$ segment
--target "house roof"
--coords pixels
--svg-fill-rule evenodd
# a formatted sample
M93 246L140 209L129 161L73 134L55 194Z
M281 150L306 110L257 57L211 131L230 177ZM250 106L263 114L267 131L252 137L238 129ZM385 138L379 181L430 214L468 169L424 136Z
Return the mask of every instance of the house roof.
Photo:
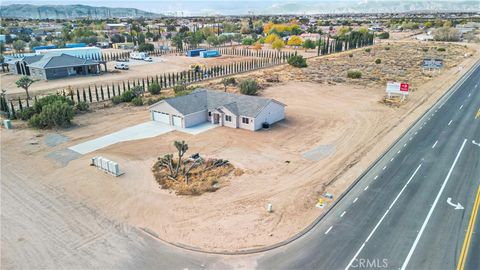
M256 117L262 110L266 106L271 102L275 102L285 107L285 105L273 99L244 95L215 91L211 91L204 89L194 90L191 94L163 100L149 107L151 108L162 102L168 103L171 106L184 115L206 110L212 111L224 107L236 115L250 117Z
M98 62L93 60L80 58L66 54L62 54L57 56L43 56L40 60L28 65L29 67L46 69L51 68L56 68L74 66L78 66L91 65L98 64Z

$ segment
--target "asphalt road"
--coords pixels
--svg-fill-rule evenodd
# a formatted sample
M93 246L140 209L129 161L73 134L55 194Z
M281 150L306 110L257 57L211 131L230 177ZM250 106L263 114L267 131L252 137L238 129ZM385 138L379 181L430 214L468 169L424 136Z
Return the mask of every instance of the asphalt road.
M259 268L266 269L423 269L456 269L461 256L465 256L465 269L480 269L479 232L479 219L477 215L471 239L467 248L467 257L461 252L468 229L480 179L480 146L472 141L480 142L480 119L477 115L480 109L480 67L476 67L468 78L424 115L412 129L408 131L380 161L364 175L350 192L308 233L301 238L284 247L269 252L259 259ZM459 202L461 206L455 207Z

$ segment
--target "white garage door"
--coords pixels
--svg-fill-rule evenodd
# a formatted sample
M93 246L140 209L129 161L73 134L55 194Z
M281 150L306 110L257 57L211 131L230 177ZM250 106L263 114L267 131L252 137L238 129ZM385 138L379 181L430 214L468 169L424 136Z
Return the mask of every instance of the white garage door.
M170 124L169 117L169 115L165 113L157 112L153 112L153 120L156 121L167 124Z
M173 125L178 127L182 127L182 118L178 116L174 116L172 117L173 121Z

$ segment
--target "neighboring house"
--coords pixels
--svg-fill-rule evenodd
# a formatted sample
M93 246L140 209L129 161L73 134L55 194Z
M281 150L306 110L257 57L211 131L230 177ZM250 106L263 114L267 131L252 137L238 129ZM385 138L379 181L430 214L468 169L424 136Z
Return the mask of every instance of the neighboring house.
M149 107L151 114L152 120L179 127L186 128L194 126L203 123L208 122L222 126L252 130L257 130L262 128L264 123L272 124L285 118L285 105L282 103L273 99L215 91L203 90L197 90L187 95L163 100Z
M32 56L28 56L21 58L12 59L7 62L11 73L24 75L43 80L49 80L71 76L82 75L99 74L101 71L100 62L93 60L81 58L65 54L62 54L57 56L38 55Z

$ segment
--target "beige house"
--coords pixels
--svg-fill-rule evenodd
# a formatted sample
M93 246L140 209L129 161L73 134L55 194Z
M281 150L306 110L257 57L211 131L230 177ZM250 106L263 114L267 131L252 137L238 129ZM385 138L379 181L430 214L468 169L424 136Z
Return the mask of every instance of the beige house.
M185 128L208 122L217 125L235 128L239 128L251 130L257 130L270 125L285 118L285 105L273 99L214 91L203 90L197 90L188 95L163 100L149 107L151 114L152 120L179 127Z

